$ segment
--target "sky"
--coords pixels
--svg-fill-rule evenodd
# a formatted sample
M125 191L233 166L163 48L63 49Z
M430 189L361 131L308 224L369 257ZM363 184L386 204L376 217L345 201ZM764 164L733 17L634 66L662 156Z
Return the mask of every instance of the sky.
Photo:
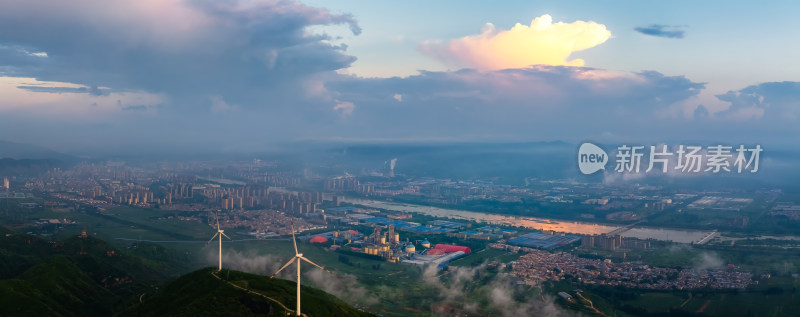
M300 142L522 142L533 141L665 143L798 145L800 102L800 45L795 31L800 28L800 2L776 0L767 4L739 1L647 1L606 3L594 1L435 1L404 1L400 2L257 0L11 1L0 0L0 139L40 145L72 154L106 152L178 150L247 151Z

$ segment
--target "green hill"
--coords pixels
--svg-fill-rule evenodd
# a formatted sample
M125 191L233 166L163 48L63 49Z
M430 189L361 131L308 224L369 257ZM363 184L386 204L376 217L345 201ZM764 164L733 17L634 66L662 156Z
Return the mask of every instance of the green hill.
M254 315L283 316L295 309L295 283L236 271L224 270L221 274L211 267L187 274L167 283L168 277L160 272L171 262L161 249L147 245L141 250L120 250L102 240L90 237L74 237L61 241L48 241L35 236L19 233L0 227L0 316L163 316L225 315L248 316ZM303 285L301 289L303 303L302 312L308 316L371 316L352 307L332 295ZM140 258L142 254L155 256L147 259Z
M28 270L19 278L4 280L0 281L0 315L13 316L27 315L52 316L89 316L108 315L112 314L116 297L112 292L96 283L69 259L62 256L55 256L35 266Z
M7 316L32 315L65 316L108 316L135 303L135 296L151 289L152 285L163 282L167 277L152 269L137 257L131 256L101 240L90 237L74 237L61 241L49 241L30 235L18 233L0 227L0 292L0 315Z
M217 273L215 268L206 268L185 275L170 283L157 293L151 296L144 296L142 304L135 306L120 315L125 316L217 316L221 315L242 316L287 316L287 310L295 311L295 282L235 271L227 270ZM360 311L335 297L320 290L305 286L301 287L302 313L308 316L373 316L368 313Z
M114 278L123 279L127 277L133 280L152 281L162 281L166 279L164 275L148 266L145 261L120 250L102 240L91 237L72 237L62 241L48 241L35 236L19 233L0 227L0 278L8 278L17 277L32 267L49 259L54 256L66 256L77 266L95 280L103 284L107 284L113 288L120 285L130 283L120 283L110 282Z

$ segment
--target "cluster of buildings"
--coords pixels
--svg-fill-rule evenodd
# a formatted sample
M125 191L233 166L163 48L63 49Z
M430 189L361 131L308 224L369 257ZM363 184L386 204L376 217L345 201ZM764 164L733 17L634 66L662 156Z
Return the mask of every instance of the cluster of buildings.
M274 209L292 213L317 213L317 207L323 200L323 192L306 192L292 193L284 191L273 191L267 184L273 183L278 184L293 183L292 178L284 173L268 174L261 172L252 172L242 176L254 177L258 174L262 176L257 183L246 183L221 179L218 184L190 174L181 174L128 167L121 163L110 162L105 165L81 164L71 169L63 171L56 168L38 177L29 179L25 182L25 189L32 191L42 191L62 199L92 205L103 208L112 205L127 205L145 208L156 207L171 210L198 211L212 211L217 210L230 211L250 209Z
M739 211L746 206L753 202L753 199L749 198L730 197L712 196L704 196L685 206L688 209L708 209L724 211Z
M259 209L255 210L236 210L221 212L213 216L218 217L221 228L231 228L246 229L257 238L265 238L270 237L283 236L291 234L290 220L290 216L286 213L270 209ZM313 223L303 218L294 218L295 232L299 233L310 230L325 228L323 224ZM216 219L211 218L207 221L212 227L216 225Z
M466 230L455 233L449 233L446 235L464 239L489 240L496 240L506 238L518 232L516 230L506 229L497 228L497 227L486 226L472 230Z
M59 219L57 218L54 218L50 219L40 219L34 223L37 225L49 224L62 225L73 225L77 223L73 220L68 219L64 218Z
M301 183L301 172L282 169L272 163L255 160L251 162L228 162L225 167L216 167L207 162L169 163L157 163L142 168L126 166L121 162L108 162L104 164L80 164L68 170L54 169L38 177L24 181L26 189L65 194L76 200L87 200L106 205L129 205L147 208L157 206L166 209L177 209L170 206L181 204L203 205L204 210L274 209L295 213L316 213L322 200L333 200L335 205L342 194L359 194L380 197L403 195L417 196L421 203L454 204L476 199L488 201L507 202L534 201L548 203L580 203L597 210L596 214L589 210L581 215L590 218L608 213L624 218L626 210L646 208L658 210L687 206L721 208L731 207L740 208L753 200L745 198L726 198L719 194L687 194L665 191L661 188L649 186L636 186L621 188L567 181L527 179L525 186L500 185L480 180L457 180L426 178L360 177L347 174L342 176L326 177L315 175L304 175L305 179L323 185L321 191L295 194L272 191L273 186L293 186ZM417 227L420 232L435 234L453 234L460 237L492 240L506 234L439 225ZM799 213L790 208L772 211L776 214L794 215ZM405 230L404 226L394 224L398 228ZM385 172L392 170L388 164ZM199 210L194 205L190 210Z
M10 192L0 192L0 198L17 199L31 198L34 196L30 193Z
M353 225L384 226L391 226L399 230L427 234L446 234L455 236L457 231L466 227L466 223L444 220L436 220L424 225L420 223L403 220L411 217L407 214L379 216L377 210L366 209L355 207L335 207L326 209L326 218L329 222ZM497 228L487 227L480 231L468 231L460 233L461 236L488 234L502 235ZM491 231L496 228L499 231Z
M788 218L792 220L800 220L800 205L789 203L778 203L770 210L769 214L773 216L783 216Z
M585 284L596 285L619 286L632 288L666 290L673 289L699 289L703 288L722 289L742 289L752 284L756 284L751 273L736 271L732 269L723 270L697 269L688 269L680 270L673 268L655 267L635 262L628 262L614 263L609 260L590 259L578 257L568 253L558 252L553 253L541 250L529 249L527 253L511 264L514 275L530 283L537 281L548 280L556 281L561 280L573 281Z
M375 227L372 235L367 236L362 240L347 246L351 251L358 252L362 252L366 254L379 256L390 262L397 262L405 264L423 266L434 265L438 268L442 268L446 264L471 252L470 247L442 244L437 244L432 247L430 242L426 239L419 242L420 250L412 243L408 241L404 242L400 240L399 235L393 226L389 225L385 234L381 233L381 227Z
M331 243L332 248L381 258L390 262L424 266L429 265L435 265L440 268L449 262L471 252L470 248L462 246L439 244L432 247L427 238L421 241L416 241L417 245L407 240L403 241L400 236L400 230L409 232L422 233L442 233L452 231L466 225L462 223L447 221L435 221L426 226L411 222L373 215L378 212L374 210L365 210L353 207L328 208L329 213L337 215L326 216L328 220L332 220L351 225L366 225L372 227L372 233L368 235L363 235L354 230L334 231L318 234L306 238L312 243Z
M344 192L351 191L360 193L365 194L369 194L374 192L374 185L366 185L360 184L359 180L356 177L347 175L349 176L341 176L330 178L325 180L324 187L325 191L336 192Z
M631 238L627 238L623 239L620 234L601 234L599 235L583 235L580 239L582 248L586 248L593 249L591 248L613 251L623 248L628 249L644 250L650 248L650 241Z
M207 189L202 192L211 205L219 205L220 209L224 210L228 210L252 208L272 208L294 213L313 213L317 212L317 205L323 202L323 192L300 192L296 193L280 192L271 192L269 188L263 187L252 188L248 186L242 186L240 187Z
M393 225L385 226L375 226L371 235L364 235L354 230L334 231L314 235L305 238L311 243L332 243L331 248L378 257L390 262L424 266L429 265L435 265L440 268L449 262L471 252L470 248L463 246L440 244L431 247L431 243L426 239L418 242L420 249L409 241L401 241L399 233Z
M120 205L143 206L149 207L152 204L171 204L171 197L168 193L166 198L154 199L154 193L146 189L136 189L138 190L123 192L117 192L109 194L105 200L107 204L115 203ZM103 195L102 191L98 189L91 197L94 198Z
M179 163L169 172L167 166L155 166L149 169L125 166L123 162L109 162L105 164L80 164L68 170L54 169L34 178L27 179L24 186L26 190L59 193L69 196L70 200L86 202L91 201L95 204L106 205L128 205L146 208L193 202L206 204L209 210L216 209L229 210L264 207L269 208L277 207L292 212L313 212L316 204L322 202L322 192L296 194L292 196L270 195L269 186L289 186L298 184L299 180L290 173L282 172L266 172L249 164L228 169L218 170L200 163L185 164ZM241 179L248 179L248 183L218 178L204 178L192 175L199 169L204 169L219 175L227 173Z
M307 240L312 243L332 243L331 247L335 249L342 248L347 251L380 257L390 262L398 262L403 257L415 252L416 250L413 244L401 241L399 232L396 231L394 226L390 225L385 227L381 226L375 226L371 235L364 235L354 230L333 231L309 236L301 240Z
M612 251L622 247L622 237L619 235L603 234L598 235L585 235L581 237L581 248L595 248Z

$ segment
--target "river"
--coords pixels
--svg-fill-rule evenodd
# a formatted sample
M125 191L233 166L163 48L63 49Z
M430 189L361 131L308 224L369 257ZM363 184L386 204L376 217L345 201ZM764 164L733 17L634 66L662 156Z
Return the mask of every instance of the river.
M341 201L353 204L375 208L395 211L419 213L437 217L467 220L481 222L496 225L519 226L526 228L540 230L552 230L558 232L578 234L601 234L611 232L621 227L616 225L587 222L570 221L522 216L509 216L454 209L448 209L429 206L355 198L340 197ZM620 233L624 237L633 237L641 239L651 239L684 243L698 242L713 231L646 227L636 226Z

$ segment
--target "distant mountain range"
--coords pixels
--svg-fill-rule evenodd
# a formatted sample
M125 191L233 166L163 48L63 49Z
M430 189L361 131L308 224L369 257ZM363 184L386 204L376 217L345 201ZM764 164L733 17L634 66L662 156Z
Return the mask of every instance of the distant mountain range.
M553 142L499 143L452 143L430 144L373 144L339 145L328 149L324 157L332 161L330 173L340 173L347 172L356 176L369 170L387 172L387 163L397 157L395 173L399 175L426 177L464 179L491 179L498 183L524 184L525 177L561 178L573 176L577 173L575 154L577 149L575 145L559 141Z
M27 175L33 176L54 168L66 168L80 160L78 158L67 154L57 152L46 148L33 145L6 141L0 140L0 175L22 176Z
M66 161L71 161L77 159L73 156L69 155L52 150L47 148L29 144L12 142L8 141L0 140L0 158L7 158L20 160L23 159L42 159Z

